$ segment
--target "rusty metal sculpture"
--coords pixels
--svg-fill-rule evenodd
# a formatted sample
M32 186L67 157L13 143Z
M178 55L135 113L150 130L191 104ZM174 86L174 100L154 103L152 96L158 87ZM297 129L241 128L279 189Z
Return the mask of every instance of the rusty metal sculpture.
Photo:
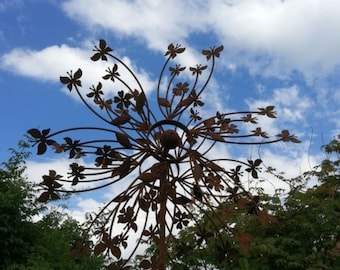
M44 154L49 146L57 153L67 152L71 160L69 176L63 177L53 170L43 177L41 185L44 189L38 200L42 202L59 199L62 192L72 193L96 190L114 185L125 186L91 219L87 233L92 233L99 238L94 248L94 254L108 252L117 260L111 264L110 269L126 269L141 243L153 243L157 248L155 256L141 261L139 267L145 269L165 269L168 258L166 252L167 238L195 220L191 219L190 212L193 207L202 211L214 211L225 201L234 200L239 209L246 209L250 213L260 214L259 200L243 187L240 178L243 172L250 173L253 178L257 178L261 159L246 162L225 158L211 158L210 153L219 144L264 144L290 141L296 143L300 142L286 130L271 139L257 124L257 117L266 117L275 118L274 105L252 111L245 111L224 113L218 112L207 118L200 115L199 108L204 105L200 95L206 89L214 71L216 59L220 57L223 46L215 47L201 51L207 61L207 65L197 65L189 68L193 79L189 82L183 80L186 67L176 64L169 66L177 56L186 50L179 45L170 44L165 54L166 58L158 80L156 101L158 108L154 108L134 72L116 55L103 39L94 50L93 61L112 59L114 63L102 78L124 88L114 97L107 97L104 93L102 81L92 86L86 96L80 91L81 87L82 70L72 71L61 77L60 81L71 91L76 91L82 101L107 127L75 127L54 132L49 129L40 130L32 128L28 131L33 145L37 145L38 154ZM120 70L125 69L137 85L139 89L131 88L127 78L121 78ZM83 133L86 140L74 139L63 134ZM93 166L79 164L82 157L92 160ZM86 242L76 247L77 252L86 252ZM251 132L242 133L241 127L252 125ZM135 236L137 243L127 241ZM200 82L201 76L205 75L204 82ZM219 216L218 220L223 221L223 217ZM227 162L231 168L225 168ZM61 141L56 140L61 136Z

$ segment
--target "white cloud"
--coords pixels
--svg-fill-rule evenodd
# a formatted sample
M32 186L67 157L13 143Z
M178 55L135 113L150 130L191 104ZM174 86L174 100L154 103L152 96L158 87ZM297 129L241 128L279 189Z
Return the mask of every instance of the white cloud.
M340 57L337 52L340 44L340 32L338 27L340 23L340 6L338 0L330 0L326 2L319 0L311 0L307 3L299 0L282 1L262 0L196 1L162 0L134 1L100 0L94 5L90 0L69 0L62 5L68 16L93 29L99 26L104 29L109 29L118 36L135 37L147 43L148 47L162 51L169 42L190 43L190 35L199 32L204 32L211 36L215 35L226 47L229 64L245 65L257 74L280 76L287 76L292 71L297 70L302 72L309 81L315 76L324 76L331 72L340 62Z
M294 147L283 145L282 146L280 151L275 152L268 149L264 150L261 154L261 158L263 161L264 170L269 167L276 169L276 173L283 173L281 176L285 177L285 179L291 179L300 176L302 176L304 172L309 171L314 167L321 162L322 158L322 154L315 155L311 155L308 150L310 142L305 142ZM262 184L266 192L270 192L273 186L276 188L281 188L287 191L289 190L289 185L285 182L276 178L273 174L261 173L260 178L266 180ZM313 183L309 183L309 185L313 185Z
M186 39L191 31L203 31L205 26L200 23L205 17L208 2L198 1L163 1L157 0L135 1L112 1L102 0L96 1L95 5L90 1L86 1L73 0L64 2L63 9L70 17L75 19L81 23L93 28L100 26L105 29L109 29L120 35L137 37L147 42L149 48L164 50L165 46L170 42L182 41Z
M253 66L257 73L261 72L279 74L283 72L283 75L295 69L300 71L309 77L311 75L321 75L326 74L339 64L340 58L336 56L340 41L340 33L336 30L339 24L339 16L340 6L338 1L325 1L314 0L307 3L295 0L287 1L246 1L230 1L230 5L217 1L212 3L211 13L216 20L216 32L221 33L226 44L230 44L230 49L236 49L238 60L242 53L247 57L254 58L258 56L266 57L262 64L266 69L258 69Z
M72 48L66 45L59 46L54 46L48 47L40 51L38 51L27 49L15 49L2 56L1 68L25 76L31 77L39 80L52 81L59 81L59 76L70 70L75 70L86 63L85 59L90 57L84 51L78 48Z
M64 44L59 46L56 45L45 48L39 51L35 50L18 48L11 51L5 54L1 57L1 61L0 68L7 70L20 75L44 81L59 82L59 76L66 76L71 69L74 73L79 68L83 70L83 75L81 79L83 88L87 90L92 85L97 85L98 81L102 81L105 88L106 86L105 94L109 94L117 91L117 86L112 87L112 81L107 81L103 82L102 76L106 74L105 70L109 67L112 68L113 62L98 61L94 63L90 58L92 55L92 48L87 47L83 48L75 48ZM155 83L151 80L147 72L142 69L136 67L131 60L127 57L122 56L122 60L132 69L136 76L140 81L146 93L152 91ZM126 69L120 66L119 71L121 77L126 79L126 81L132 89L139 89L136 82Z
M281 130L287 128L287 126L292 127L299 125L299 132L304 125L308 125L309 110L313 106L313 102L307 95L303 94L299 87L296 84L290 87L274 89L270 94L264 94L265 98L254 100L256 99L246 99L246 103L248 104L250 110L262 107L266 107L270 105L274 105L277 113L277 118L275 119L270 118L266 117L258 117L259 121L259 126L261 126L263 130L268 132L271 136L280 133Z
M68 159L66 155L62 156L51 158L41 158L34 160L30 160L26 163L27 167L26 173L27 173L28 180L33 182L38 183L42 182L42 175L48 175L50 170L54 170L59 175L61 175L63 180L70 180L73 178L69 178L70 166L71 163L75 162L82 166L89 167L94 167L94 164L86 161L82 159L75 159L77 160ZM64 182L59 182L63 185L62 189L70 191L75 190L82 190L94 188L101 184L104 184L104 180L99 183L93 182L89 182L83 183L79 182L78 185L74 186L71 185L71 182L68 183ZM87 180L91 180L95 178L95 177L88 177Z
M81 197L77 197L73 200L73 204L68 206L71 208L65 210L65 212L69 214L75 219L82 223L83 222L85 222L85 214L88 213L98 213L100 208L104 206L104 204L96 200L91 198L87 198L85 199Z
M69 160L65 158L61 158L57 159L44 159L44 161L39 161L41 162L30 160L26 162L27 169L26 170L27 176L29 181L31 181L35 183L40 183L42 180L42 175L46 175L51 169L55 170L59 175L66 176L69 168Z

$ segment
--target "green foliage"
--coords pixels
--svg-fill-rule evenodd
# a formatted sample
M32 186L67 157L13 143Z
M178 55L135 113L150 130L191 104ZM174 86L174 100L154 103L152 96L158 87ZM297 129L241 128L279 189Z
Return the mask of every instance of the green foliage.
M305 173L298 179L296 179L299 184L291 189L284 201L282 207L275 212L279 222L276 226L257 231L258 236L252 245L252 249L248 256L249 261L255 261L261 253L262 257L260 263L275 266L282 269L340 269L340 252L339 248L340 238L340 228L339 224L340 216L340 196L339 191L340 169L339 164L340 140L334 140L323 147L327 158L318 166L312 170ZM312 182L316 184L311 187Z
M0 262L0 268L4 269L6 265L10 264L14 258L19 262L24 261L31 248L30 244L33 240L30 233L31 227L28 219L39 212L39 207L33 203L32 185L24 181L22 174L25 170L24 161L29 155L24 149L25 145L23 143L20 145L21 151L17 151L11 148L12 156L6 163L2 163L2 167L0 170L0 247L1 251Z
M38 217L45 213L46 207L36 200L33 183L28 182L23 175L25 171L25 160L30 156L26 149L27 145L24 143L20 143L19 151L11 149L12 155L8 161L3 163L0 169L0 269L9 269L13 270L30 269L61 269L65 270L90 269L101 269L104 263L103 257L94 256L71 256L70 250L76 245L77 241L84 240L81 225L76 221L70 217L55 210L45 214L38 222Z
M260 189L260 203L252 214L247 206L242 213L234 210L238 205L233 202L227 202L218 209L218 215L212 215L211 211L193 213L193 218L199 220L195 226L190 226L180 232L177 237L169 240L168 253L168 264L171 269L222 269L261 270L280 269L293 270L340 269L340 195L339 191L340 179L340 137L323 147L327 158L318 166L295 179L286 179L292 188L284 198L283 193L279 192L273 195L267 194ZM223 222L214 222L214 227L208 226L210 220L216 216L232 225L232 229L226 230ZM154 253L152 246L147 253Z
M41 220L35 224L35 238L33 243L33 247L27 261L17 269L72 269L78 270L85 269L91 270L94 269L100 269L103 265L103 258L92 256L88 257L82 256L75 257L71 255L70 250L75 246L76 242L82 240L82 231L80 225L75 220L68 216L60 213L56 211L52 211Z

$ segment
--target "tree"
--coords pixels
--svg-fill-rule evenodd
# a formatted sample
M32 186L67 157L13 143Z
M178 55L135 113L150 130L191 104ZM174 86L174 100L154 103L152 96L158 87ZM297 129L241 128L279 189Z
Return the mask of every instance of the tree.
M0 171L0 247L1 251L0 262L0 268L4 269L13 262L21 263L26 259L30 251L31 244L29 244L35 240L31 237L30 229L33 229L30 222L30 218L40 212L39 206L35 204L33 200L32 185L25 181L21 174L24 172L24 161L29 155L29 153L22 151L16 151L11 149L13 155L7 162L2 164L3 168ZM23 143L20 147L24 147Z
M71 252L74 247L81 241L84 241L83 236L83 229L77 221L67 215L54 210L47 214L38 222L34 224L36 229L35 233L34 246L27 261L22 269L59 269L80 270L85 269L89 270L96 269L103 269L104 265L104 258L100 256L95 256L89 252L83 256L79 255L74 256ZM87 239L89 243L91 242Z
M257 269L261 270L270 269L340 269L340 195L339 191L340 183L340 136L323 147L327 158L318 166L294 179L284 179L281 174L280 179L287 181L291 187L286 197L280 192L271 195L259 190L259 200L263 203L257 206L246 205L241 213L234 210L238 205L233 202L228 201L216 211L220 213L213 215L209 210L204 213L194 213L193 218L199 219L195 226L190 226L180 232L178 236L171 239L171 243L168 248L169 255L168 262L170 269L199 269L203 266L213 269ZM210 227L208 221L216 216L220 216L234 226L231 230L226 230L226 226L222 223L215 222L218 226ZM271 215L259 211L260 207L265 207ZM316 180L318 182L311 188L310 183ZM147 251L153 254L153 246Z
M42 204L38 202L35 196L34 184L30 182L24 177L25 167L25 160L30 156L26 150L27 144L21 142L19 151L11 149L12 155L8 161L3 163L0 169L0 269L90 269L100 269L104 262L102 257L93 256L85 257L74 257L70 256L71 249L76 245L77 241L84 241L82 228L79 223L70 217L57 211L46 212L46 207ZM34 221L39 215L45 215L38 221Z

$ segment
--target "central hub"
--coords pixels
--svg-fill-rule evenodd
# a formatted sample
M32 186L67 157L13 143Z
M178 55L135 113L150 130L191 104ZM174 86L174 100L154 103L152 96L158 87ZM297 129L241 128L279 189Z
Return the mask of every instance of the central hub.
M152 137L152 139L155 143L153 144L154 146L150 153L154 158L161 162L166 161L172 163L179 163L187 157L192 145L193 139L191 134L186 126L181 123L177 121L171 120L162 120L157 122L150 128L149 133ZM178 131L183 131L183 135L179 136ZM163 149L159 149L159 143L162 148ZM175 150L170 153L169 152L170 150ZM177 147L181 149L176 150Z
M160 140L161 144L164 148L165 149L173 149L181 145L181 139L177 132L174 130L168 129L170 130L165 130L161 135Z

